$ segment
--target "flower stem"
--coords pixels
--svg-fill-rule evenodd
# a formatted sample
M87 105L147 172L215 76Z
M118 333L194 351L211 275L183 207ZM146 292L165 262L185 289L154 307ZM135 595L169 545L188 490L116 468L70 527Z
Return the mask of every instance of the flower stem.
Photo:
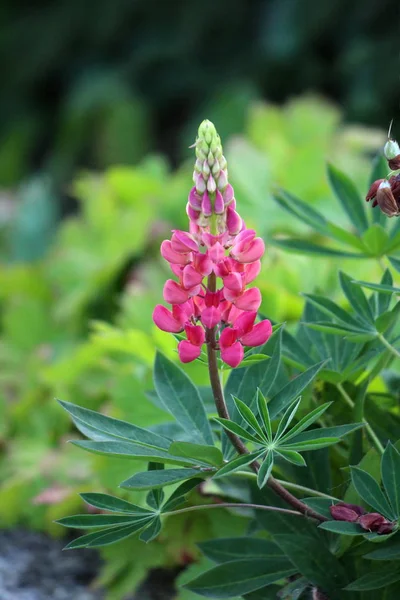
M222 502L217 504L208 504L192 506L177 510L163 513L164 516L169 516L201 510L204 510L220 508L248 508L256 510L272 511L277 512L299 516L303 515L299 512L294 510L271 506L263 505L259 505L251 503L233 503L235 502L227 503Z
M400 358L400 353L395 347L391 345L381 333L378 333L378 338L395 357Z
M223 392L219 376L216 349L216 343L215 328L207 329L206 336L208 359L208 364L210 381L218 414L220 418L230 419ZM328 520L327 518L310 508L300 500L294 496L287 490L276 480L271 475L267 483L267 485L288 504L304 515L315 519L321 522ZM240 455L249 453L248 449L238 436L231 432L226 431L230 441ZM216 278L213 272L208 278L208 289L212 292L216 292ZM256 474L260 465L256 460L249 465Z
M373 429L366 419L364 417L363 421L366 429L372 442L380 454L383 454L384 448L378 437ZM347 393L340 382L337 387L343 398L349 407L353 410L355 405L353 401Z

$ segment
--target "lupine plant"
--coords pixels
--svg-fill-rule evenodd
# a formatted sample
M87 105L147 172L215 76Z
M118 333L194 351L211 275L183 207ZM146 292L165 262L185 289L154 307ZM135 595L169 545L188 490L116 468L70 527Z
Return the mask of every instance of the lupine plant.
M199 511L232 511L248 518L247 536L208 540L199 545L206 559L215 564L183 583L189 599L198 596L255 600L312 598L322 600L396 598L400 590L400 540L397 523L400 517L400 436L398 360L400 356L398 320L399 304L392 300L400 291L394 284L391 268L400 272L400 220L389 230L388 217L400 215L399 176L386 171L400 167L400 148L390 139L377 163L366 199L375 205L368 215L352 181L334 167L329 167L330 182L351 224L350 231L333 223L304 202L280 190L275 194L278 204L322 236L321 245L303 240L276 239L271 241L291 251L340 256L350 259L377 260L383 271L380 283L358 281L341 271L338 277L347 304L343 305L319 294L305 294L305 309L297 328L274 323L258 314L262 296L253 283L259 272L265 242L240 218L219 136L211 121L201 123L195 144L196 160L187 206L188 231L175 230L161 245L161 256L168 262L174 277L166 281L162 295L169 306L156 305L153 316L156 327L177 337L177 357L181 363L200 362L209 373L209 386L196 386L180 366L160 353L155 357L153 397L174 419L156 432L65 402L61 403L86 439L73 442L89 452L148 462L148 469L123 481L124 498L93 492L80 495L91 511L59 520L60 524L89 532L69 542L67 549L103 547L137 534L143 542L156 541L166 520L174 515ZM125 496L132 490L148 490L146 506L134 505ZM326 245L325 238L335 239L336 247ZM372 291L368 298L362 288Z

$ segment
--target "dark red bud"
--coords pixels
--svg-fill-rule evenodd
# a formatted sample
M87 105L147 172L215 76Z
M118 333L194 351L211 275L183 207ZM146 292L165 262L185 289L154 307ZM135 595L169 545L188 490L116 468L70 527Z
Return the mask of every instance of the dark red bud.
M360 517L359 522L362 528L369 531L378 532L380 527L388 522L381 514L377 513L369 513Z
M379 186L376 195L376 200L381 210L389 217L398 216L400 213L399 209L392 191L390 183L387 181L383 181Z
M372 184L366 196L366 200L367 202L376 197L377 192L380 185L384 180L385 179L379 179L372 183Z
M330 511L331 515L335 520L351 522L356 522L360 516L365 513L364 509L360 506L347 503L341 502L337 504L330 507Z
M400 169L400 154L398 155L392 159L388 160L388 164L390 169L392 170L396 170Z
M391 522L388 521L388 522L383 523L378 529L377 533L380 534L384 535L392 533L393 529L394 531L395 523Z

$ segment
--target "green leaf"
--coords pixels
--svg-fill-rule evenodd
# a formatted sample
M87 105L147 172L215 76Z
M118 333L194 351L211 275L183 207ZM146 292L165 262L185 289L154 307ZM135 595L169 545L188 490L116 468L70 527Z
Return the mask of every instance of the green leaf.
M76 549L88 547L89 543L96 542L105 535L111 533L115 536L113 540L117 541L124 538L122 537L127 537L125 534L131 535L132 534L130 526L123 526L119 527L116 527L105 529L87 534L75 539L68 544L62 549L65 550Z
M134 534L137 533L146 527L151 520L148 519L144 520L138 521L130 525L123 528L114 529L107 532L103 530L103 535L87 543L85 547L101 547L113 544Z
M400 273L400 259L398 258L393 257L389 257L389 259L392 265L396 270L396 271Z
M352 536L361 535L365 534L365 530L363 530L359 524L355 523L340 521L328 521L320 524L319 528L335 533L345 535Z
M92 437L91 432L95 433L94 441L107 441L117 439L129 441L155 448L168 449L171 442L169 439L147 430L118 419L111 418L94 411L63 401L59 401L60 405L71 415L80 430L80 425L86 425L89 429L82 432L90 438Z
M121 483L119 488L142 490L160 488L194 477L199 477L200 473L198 469L181 468L183 469L168 469L160 471L146 471L134 474L134 475Z
M271 357L267 355L263 354L250 354L249 356L245 357L243 361L235 368L246 368L253 365L263 362L270 359Z
M384 567L375 572L370 572L362 576L343 589L351 591L363 591L379 589L387 586L400 580L400 571L394 570L392 565L388 565L387 567Z
M253 435L247 431L242 427L229 419L215 417L212 419L219 423L227 430L237 435L242 438L257 444L262 444L263 440L258 437Z
M290 252L323 256L327 256L345 258L356 258L358 259L367 258L366 254L347 252L320 245L300 239L280 239L272 238L269 242L273 245L284 249Z
M365 559L366 558L373 560L396 560L400 559L400 540L398 535L386 542L387 543L380 544L379 548L370 553L365 555Z
M128 513L136 516L153 514L148 509L137 506L125 500L103 493L81 493L80 496L86 503L102 510L107 510L113 512L124 513Z
M130 516L126 515L109 515L105 514L95 515L85 514L66 517L60 519L56 522L61 525L66 527L83 529L90 528L108 527L126 524L130 524L139 520L147 520L151 514L149 510L149 516L143 516L139 519L133 515Z
M257 475L257 483L260 490L266 484L271 474L274 463L274 453L270 450L265 457L261 465Z
M195 444L187 442L174 441L169 448L169 452L175 456L179 456L185 458L192 459L192 458L200 460L205 463L219 467L223 462L223 457L222 453L218 448L214 446Z
M362 240L368 252L373 256L382 256L387 245L389 241L389 237L387 233L383 227L379 224L376 223L371 226L368 229L362 236Z
M328 402L316 408L310 413L304 417L281 438L281 442L285 442L290 439L297 435L306 429L312 424L317 421L332 403L333 402Z
M356 321L353 317L342 308L328 298L322 296L311 294L302 294L307 300L320 309L320 311L334 318L344 325L348 328L352 329L353 328L360 329L360 323Z
M175 418L185 431L191 434L194 442L203 443L210 445L214 445L213 437L202 400L197 389L186 374L176 365L160 353L157 353L155 362L154 373L154 378L155 388L162 403L165 407Z
M230 461L225 465L221 468L218 471L213 477L215 479L225 476L234 472L258 459L263 452L257 451L245 455L241 455L238 457Z
M299 442L293 439L284 445L278 447L280 452L283 449L287 449L293 451L297 451L301 452L306 451L317 450L334 444L338 442L340 438L334 437L322 437L317 439L306 441Z
M239 413L242 418L253 430L261 439L268 441L263 430L260 426L255 416L247 405L239 399L235 397L233 397L234 402L237 409Z
M306 466L306 462L303 457L299 453L292 450L290 450L279 448L279 450L277 450L277 453L289 462L296 465L297 466Z
M284 386L270 401L268 404L269 413L272 420L282 411L285 410L288 405L301 394L301 393L311 382L326 363L328 361L323 361L311 367Z
M186 496L196 487L203 482L203 478L194 478L186 481L179 486L171 495L165 503L162 508L162 512L167 512L174 509L185 501Z
M400 310L400 301L393 309L382 314L377 318L375 323L376 329L379 333L384 333L389 329L397 322Z
M147 504L154 510L159 511L162 504L164 500L164 493L162 489L154 487L147 495L146 500ZM162 473L164 470L164 464L156 462L149 462L148 467L148 472L153 474Z
M389 441L382 456L381 466L382 482L383 484L393 510L393 515L397 520L400 516L400 454L394 446Z
M161 531L162 526L160 517L156 516L149 524L146 528L140 535L140 539L146 543L148 543L153 540L157 537Z
M332 165L328 163L328 178L331 186L335 194L356 230L361 234L368 229L368 223L362 200L354 184L348 176Z
M246 559L263 557L267 559L279 557L283 557L284 555L281 549L272 541L258 538L246 537L235 537L231 538L226 538L214 539L199 543L199 547L204 555L211 560L217 563L223 563L238 559Z
M258 412L262 420L266 433L267 440L270 442L272 441L272 429L270 417L267 402L265 398L260 389L257 389L257 404Z
M339 278L342 289L347 299L360 319L364 322L370 325L374 326L374 316L370 305L361 288L352 284L352 278L342 271L339 271Z
M293 419L298 409L299 405L301 401L301 398L298 398L291 403L286 410L281 419L278 425L275 436L275 440L278 441L284 433L289 426Z
M285 190L280 189L277 193L273 194L274 200L284 209L290 214L291 214L304 223L312 227L316 231L323 235L327 235L327 221L324 216L315 210L310 204L303 201Z
M347 581L345 572L340 562L328 549L325 545L322 537L316 538L312 538L304 535L288 534L279 534L274 536L275 541L280 547L299 572L309 580L313 584L325 590L329 590L329 596L331 600L343 600L341 589Z
M365 247L360 238L348 231L334 224L329 222L327 226L328 234L331 237L337 239L337 240L354 247L363 252L365 252Z
M303 324L313 330L340 336L345 336L345 339L355 343L362 342L370 341L376 337L376 331L365 330L359 329L359 330L347 328L328 322L319 322L307 323L303 322Z
M293 574L295 570L285 558L278 557L267 560L253 557L254 558L235 560L218 565L195 578L185 585L183 587L205 597L216 598L230 598L234 596L246 594Z
M319 439L328 437L331 438L340 438L345 436L364 426L364 423L355 423L351 424L348 424L330 427L317 428L299 433L295 437L291 439L291 443L295 443L314 440L319 440Z
M377 291L381 293L391 294L396 293L400 293L400 288L389 285L378 284L357 280L352 280L352 283L361 287L362 287Z
M134 460L144 460L162 463L181 464L187 465L188 462L198 464L202 466L207 466L201 461L192 459L189 461L181 457L174 457L165 451L143 446L137 444L120 441L99 442L82 440L82 441L73 440L71 443L83 449L96 454L117 456L127 458Z
M317 512L325 516L329 519L331 519L330 508L333 503L333 499L328 498L314 497L302 498L302 501L308 506ZM339 500L336 501L339 502Z
M382 514L388 519L393 520L394 517L392 509L375 479L368 473L357 467L353 466L351 468L352 481L357 492L362 499L370 506L378 512Z

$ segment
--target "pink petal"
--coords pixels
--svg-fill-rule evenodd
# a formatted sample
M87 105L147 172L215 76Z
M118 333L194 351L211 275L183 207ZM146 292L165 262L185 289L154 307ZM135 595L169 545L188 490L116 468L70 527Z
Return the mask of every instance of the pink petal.
M252 330L241 337L242 343L246 346L258 346L264 344L268 340L272 333L272 326L269 320L263 320L255 325Z
M203 196L201 208L202 213L206 216L211 216L213 211L212 210L212 206L210 198L207 191L206 191Z
M157 305L153 312L153 320L157 327L163 331L174 333L180 332L184 329L182 325L173 315L167 308L161 305Z
M244 350L242 344L239 342L235 342L231 347L225 348L221 350L221 359L232 368L236 367L240 364L243 359L244 355Z
M235 302L236 307L242 310L249 311L258 311L259 307L261 303L261 294L258 288L254 287L247 290L239 297L237 299Z
M243 314L248 314L244 311L240 310L234 305L230 303L228 304L231 304L231 309L229 315L229 319L226 321L230 323L230 324L235 325L239 317Z
M242 220L238 213L231 207L229 206L227 210L227 214L226 221L228 230L230 235L236 235L240 230L242 226Z
M204 276L208 276L212 272L213 266L212 261L208 255L208 253L204 254L197 252L199 253L194 253L193 258L193 265L196 270Z
M170 268L173 274L180 280L181 280L183 269L184 268L183 265L179 265L171 263L169 263Z
M256 235L255 231L251 229L243 229L237 237L236 236L235 242L235 246L238 245L243 245L241 248L242 250L245 244L248 243L254 239Z
M204 298L205 302L205 305L208 307L215 306L213 307L218 307L220 302L221 297L220 290L216 291L218 292L213 292L207 291Z
M164 286L163 292L163 296L165 301L170 304L181 304L187 301L189 296L188 291L184 290L178 283L172 280L167 280Z
M230 289L226 287L225 286L222 290L223 292L224 298L230 302L235 303L236 303L239 298L243 295L241 291L235 291Z
M224 190L223 193L223 197L225 205L227 205L231 203L234 197L234 191L232 185L228 183L228 184Z
M217 214L223 214L224 212L224 200L220 192L217 189L214 204L214 212Z
M265 244L261 238L256 238L248 244L246 244L246 248L240 249L243 244L236 245L232 248L231 253L234 258L238 261L244 263L251 263L256 261L260 259L264 253L265 249Z
M188 199L188 201L191 207L195 210L199 212L201 211L201 206L202 198L197 192L195 187L193 187L190 191Z
M186 253L192 251L198 251L198 245L191 234L183 231L175 230L173 233L171 240L172 245L172 249L177 252Z
M167 240L164 240L161 245L160 251L163 258L169 262L174 264L185 265L189 263L191 259L191 253L182 253L174 251L172 247L171 241Z
M186 207L186 211L188 216L191 221L197 221L200 215L200 212L197 211L188 203Z
M191 362L200 356L201 352L201 347L192 344L186 340L181 340L178 345L178 351L179 357L182 363L187 363Z
M256 312L251 312L243 312L236 318L235 323L235 328L239 333L239 338L246 334L250 332L253 328L253 327L257 314Z
M226 348L231 346L237 341L238 337L238 332L234 329L227 327L222 332L220 336L219 342L221 349Z
M202 288L201 289L201 285L197 285L193 287L186 290L188 294L189 298L191 298L197 296L200 292Z
M203 327L195 325L187 324L185 327L185 331L189 342L196 346L202 346L205 340L205 332Z
M252 281L259 275L261 268L261 263L258 259L257 261L245 265L245 273L244 280L246 285Z
M213 306L211 306L206 308L202 311L201 320L204 326L211 329L221 322L221 313L219 309Z
M209 257L213 262L217 263L223 260L225 256L225 251L222 245L218 242L211 246L207 252L207 253Z
M191 288L200 284L203 279L203 275L195 270L191 264L189 264L184 267L182 276L183 286L187 289Z
M243 288L243 281L242 277L239 273L233 272L223 278L224 286L230 290L234 292L241 292Z
M230 269L228 267L227 259L225 259L215 265L214 270L217 277L225 277L230 273ZM210 248L209 253L211 250Z

